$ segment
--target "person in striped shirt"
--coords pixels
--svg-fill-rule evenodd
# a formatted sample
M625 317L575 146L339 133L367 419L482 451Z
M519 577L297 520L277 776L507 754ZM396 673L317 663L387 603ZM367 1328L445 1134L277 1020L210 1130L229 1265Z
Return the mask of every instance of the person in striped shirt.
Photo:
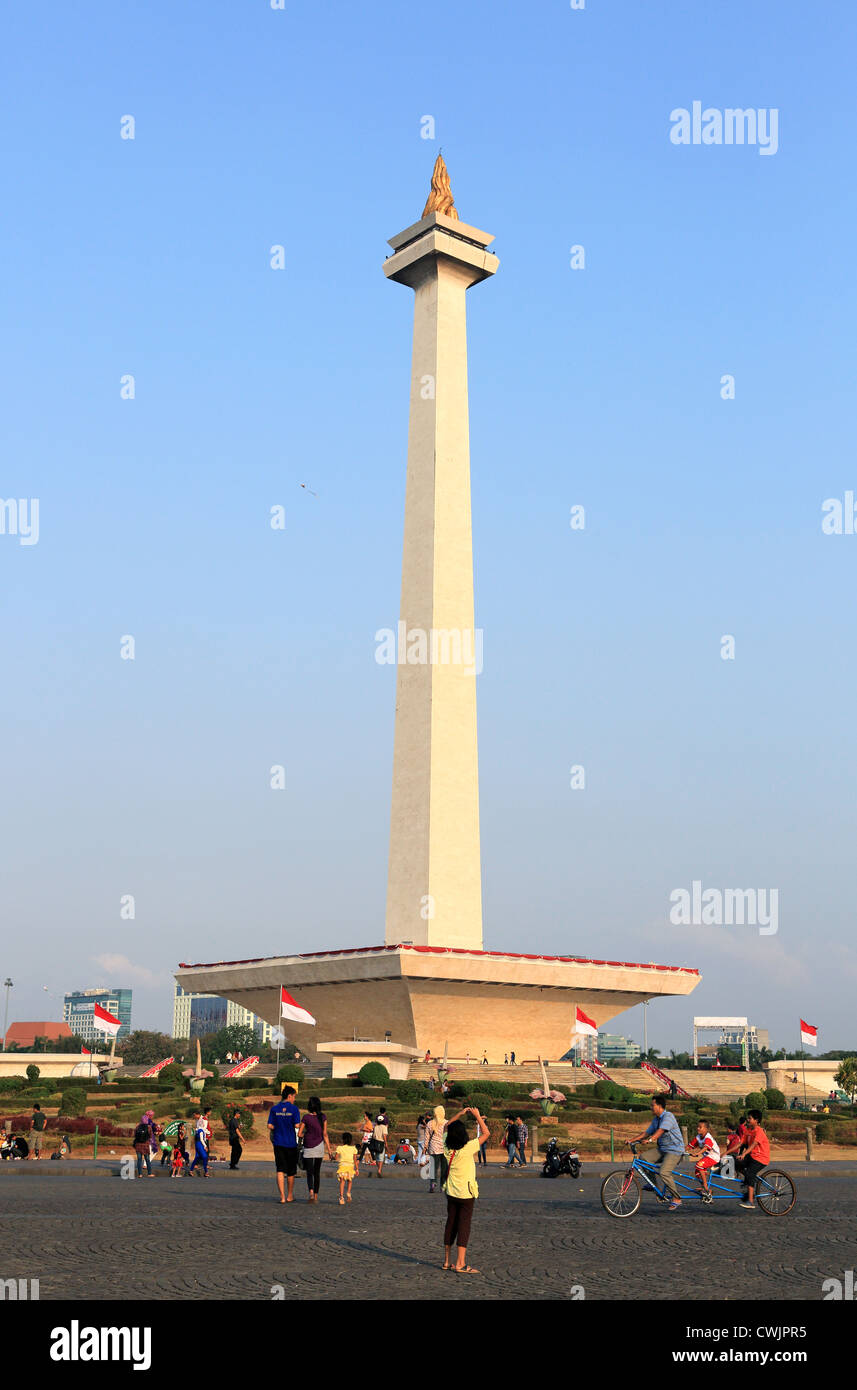
M721 1156L719 1145L710 1130L707 1121L703 1119L698 1123L696 1136L689 1145L688 1152L696 1151L700 1154L694 1169L694 1173L702 1188L702 1200L710 1202L708 1171L718 1164Z

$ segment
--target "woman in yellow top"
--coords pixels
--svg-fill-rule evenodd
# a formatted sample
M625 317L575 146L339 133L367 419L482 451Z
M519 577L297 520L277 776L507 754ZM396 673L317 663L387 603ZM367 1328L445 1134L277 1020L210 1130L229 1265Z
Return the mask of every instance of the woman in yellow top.
M446 1131L444 1155L449 1168L443 1190L447 1193L447 1218L444 1236L444 1269L451 1269L457 1273L480 1273L467 1264L466 1252L470 1234L474 1205L478 1195L476 1175L476 1157L480 1144L488 1141L489 1130L477 1108L467 1107L450 1120ZM477 1123L477 1137L471 1140L461 1116L471 1114ZM450 1258L452 1244L457 1244L457 1262L452 1266Z

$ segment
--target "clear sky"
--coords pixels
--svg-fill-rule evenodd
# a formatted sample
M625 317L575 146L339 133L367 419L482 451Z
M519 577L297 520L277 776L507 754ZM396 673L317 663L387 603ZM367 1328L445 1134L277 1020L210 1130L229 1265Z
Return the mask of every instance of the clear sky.
M159 0L81 5L16 1L5 14L0 129L4 168L1 498L39 498L38 544L0 534L3 970L15 981L9 1019L54 1016L64 990L104 983L135 989L134 1025L168 1028L176 963L381 943L383 939L395 672L374 662L374 633L398 619L413 294L382 277L387 238L419 218L440 144L462 219L495 233L500 272L468 295L476 616L485 637L479 691L485 946L694 965L705 977L691 999L652 1005L649 1043L688 1047L692 1014L748 1014L776 1043L795 1047L798 1015L821 1027L821 1049L855 1045L855 536L822 533L822 502L855 487L853 71L857 9L849 0L639 4L637 0L412 6L303 0ZM692 885L779 891L779 929L670 924L670 893ZM670 113L693 105L777 110L779 147L672 144ZM609 1026L640 1037L639 1008ZM269 789L271 765L285 766L285 790ZM585 506L585 530L569 528L571 506ZM585 790L570 789L570 766L585 767ZM136 919L119 918L123 894L135 896ZM585 247L585 269L570 268L571 246ZM119 397L124 375L135 377L135 400ZM284 270L269 267L273 245L284 246ZM285 507L285 529L268 525L274 505ZM136 659L121 660L120 639L131 635Z

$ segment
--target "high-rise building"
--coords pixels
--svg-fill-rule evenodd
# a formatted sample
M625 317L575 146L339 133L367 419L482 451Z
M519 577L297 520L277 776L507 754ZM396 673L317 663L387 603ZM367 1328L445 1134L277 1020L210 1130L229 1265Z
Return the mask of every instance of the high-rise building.
M254 1031L262 1044L270 1044L272 1025L249 1010L231 1000L211 994L189 992L176 985L175 989L172 1037L179 1039L190 1039L206 1035L234 1025L249 1027Z
M622 1035L599 1033L597 1040L597 1060L603 1064L611 1062L621 1062L632 1063L640 1060L640 1048L638 1044Z
M94 1026L94 1008L96 1003L122 1021L117 1036L117 1041L127 1037L131 1030L132 989L109 989L104 986L67 993L64 998L63 1018L70 1028L72 1033L82 1038L84 1042L104 1042L105 1034Z

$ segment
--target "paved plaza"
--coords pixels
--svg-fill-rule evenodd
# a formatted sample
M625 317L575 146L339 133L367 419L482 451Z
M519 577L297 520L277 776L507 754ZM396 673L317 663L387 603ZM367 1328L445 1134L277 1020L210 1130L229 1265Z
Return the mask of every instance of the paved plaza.
M53 1172L49 1164L37 1173L0 1171L1 1278L39 1278L41 1299L120 1300L128 1299L267 1300L278 1285L286 1299L509 1299L520 1300L569 1299L573 1286L582 1286L586 1299L737 1299L820 1300L822 1280L857 1267L857 1179L851 1170L828 1176L797 1177L798 1203L791 1215L777 1220L741 1210L736 1202L708 1208L693 1204L674 1216L652 1201L630 1220L612 1220L600 1206L599 1191L604 1164L578 1179L543 1180L535 1171L511 1175L495 1169L482 1176L469 1257L482 1274L456 1277L439 1269L446 1200L411 1172L358 1180L352 1205L340 1208L331 1166L325 1165L319 1205L310 1208L300 1174L294 1204L281 1207L274 1198L272 1178L258 1164L248 1173L214 1170L209 1180L134 1179Z

